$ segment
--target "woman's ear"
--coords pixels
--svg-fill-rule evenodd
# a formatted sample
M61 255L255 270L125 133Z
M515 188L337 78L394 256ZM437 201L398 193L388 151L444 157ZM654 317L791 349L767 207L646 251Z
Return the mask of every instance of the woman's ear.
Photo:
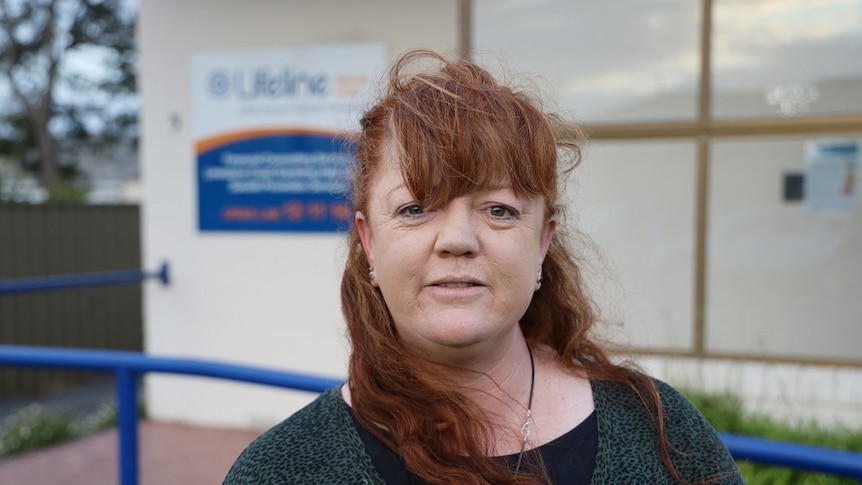
M354 223L356 227L362 246L364 252L370 268L373 269L374 267L373 244L373 240L369 226L365 216L360 210L355 213L355 218Z
M542 266L550 246L555 231L557 226L557 217L553 215L548 218L542 230L540 237L540 251L539 255L537 277L534 288L534 291L538 291L541 287L542 283Z
M548 250L558 223L556 215L551 215L546 222L540 238L540 265L543 262Z

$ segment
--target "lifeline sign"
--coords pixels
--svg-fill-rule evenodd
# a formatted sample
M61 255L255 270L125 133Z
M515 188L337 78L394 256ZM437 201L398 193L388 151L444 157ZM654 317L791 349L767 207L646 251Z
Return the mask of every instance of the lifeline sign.
M364 96L385 62L385 49L379 43L336 46L310 47L285 51L262 51L200 54L193 61L193 69L199 221L200 231L289 231L326 232L346 230L353 216L348 200L346 183L352 155L351 146L343 135L358 118Z
M349 153L345 142L336 135L325 133L280 132L248 134L230 142L199 151L198 155L200 214L200 230L260 230L333 231L346 229L353 215L345 194Z

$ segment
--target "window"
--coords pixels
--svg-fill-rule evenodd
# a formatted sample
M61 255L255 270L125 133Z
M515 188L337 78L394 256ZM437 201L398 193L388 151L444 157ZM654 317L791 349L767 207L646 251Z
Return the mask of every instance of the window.
M714 4L712 55L713 73L713 115L718 118L807 116L857 113L862 112L862 0L812 1L788 0L717 0Z
M688 0L649 2L641 0L587 1L553 0L540 2L525 0L506 1L478 0L474 4L473 46L477 59L486 65L492 65L501 58L509 71L524 71L541 75L550 83L554 98L564 112L581 122L692 119L696 116L696 97L700 55L698 3Z

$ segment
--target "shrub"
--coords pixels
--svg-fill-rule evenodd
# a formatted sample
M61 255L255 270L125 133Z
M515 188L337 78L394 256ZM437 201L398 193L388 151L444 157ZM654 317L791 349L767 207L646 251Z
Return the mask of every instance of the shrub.
M116 424L116 408L114 404L106 404L93 414L82 419L75 419L71 412L61 411L49 411L39 404L32 404L6 419L0 426L0 457L8 456L56 444L112 427Z
M683 390L684 393L718 431L751 436L780 441L797 443L855 452L862 452L862 430L833 430L824 428L814 423L807 423L794 426L783 423L770 417L746 412L739 398L731 394L710 394ZM774 485L785 484L808 485L854 485L858 483L855 479L842 477L744 461L739 461L738 465L748 485Z

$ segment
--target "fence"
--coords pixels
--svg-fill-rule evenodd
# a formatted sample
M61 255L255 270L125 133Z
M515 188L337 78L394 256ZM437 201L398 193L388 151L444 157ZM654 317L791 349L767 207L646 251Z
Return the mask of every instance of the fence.
M218 378L276 386L312 392L319 392L339 384L342 380L210 361L147 356L134 352L33 348L0 345L0 366L35 366L55 368L75 368L115 372L117 380L120 476L120 485L138 485L137 389L136 382L138 376L147 372L169 373ZM721 434L722 438L735 458L793 467L852 477L862 482L862 454L834 450L727 434Z
M139 207L134 205L28 204L0 204L0 280L18 279L60 274L106 271L141 267ZM141 285L113 285L71 289L55 292L0 294L0 344L9 344L126 350L143 350ZM7 369L0 369L0 395L7 397L35 396L76 387L96 379L103 379L105 374L64 370Z

